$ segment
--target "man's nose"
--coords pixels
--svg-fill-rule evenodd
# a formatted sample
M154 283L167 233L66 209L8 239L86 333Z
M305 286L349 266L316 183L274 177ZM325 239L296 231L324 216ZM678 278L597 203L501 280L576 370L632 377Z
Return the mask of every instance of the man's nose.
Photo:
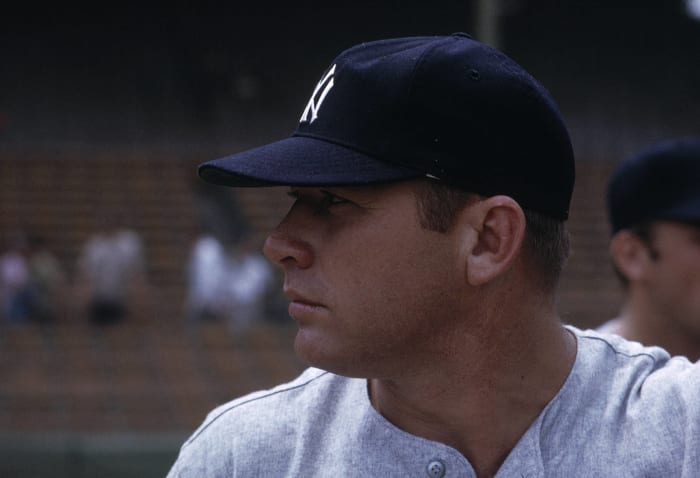
M263 246L263 254L274 264L279 265L285 268L290 267L309 268L313 262L313 254L310 245L303 241L289 236L288 234L278 230L268 236Z

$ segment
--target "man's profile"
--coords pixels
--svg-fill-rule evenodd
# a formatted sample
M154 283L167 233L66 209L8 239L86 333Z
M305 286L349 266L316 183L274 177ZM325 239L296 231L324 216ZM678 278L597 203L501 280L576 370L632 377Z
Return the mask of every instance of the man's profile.
M648 345L660 345L674 355L684 355L694 361L700 359L700 138L679 138L655 143L621 162L614 172L608 187L608 213L612 231L610 251L615 270L624 289L624 301L619 316L601 326L600 331L611 332Z
M569 251L566 226L575 173L573 150L563 118L547 90L512 59L464 34L444 36L397 38L364 43L340 53L322 75L292 137L202 164L198 172L205 181L235 187L286 186L294 204L263 245L267 258L282 269L290 316L298 326L294 349L311 367L290 383L233 400L211 412L183 446L169 476L457 477L696 476L700 463L700 365L615 337L562 325L556 310L557 285Z

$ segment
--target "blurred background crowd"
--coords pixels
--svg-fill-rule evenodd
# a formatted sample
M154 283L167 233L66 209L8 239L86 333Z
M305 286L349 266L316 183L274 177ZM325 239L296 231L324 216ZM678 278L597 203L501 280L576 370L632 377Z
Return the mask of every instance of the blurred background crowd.
M560 310L564 321L592 328L615 316L620 304L620 291L608 257L609 228L604 207L606 183L615 165L629 154L657 140L698 134L700 94L700 3L692 0L653 1L511 0L395 0L384 2L106 2L74 5L4 6L0 23L0 469L3 476L164 476L183 439L213 406L242 393L291 378L303 367L292 354L292 329L279 288L279 274L260 257L261 241L289 206L285 193L275 190L232 190L204 184L195 177L198 163L290 134L319 76L336 53L356 43L385 37L466 32L499 48L520 63L553 93L570 128L577 160L577 181L569 224L573 251L561 285Z

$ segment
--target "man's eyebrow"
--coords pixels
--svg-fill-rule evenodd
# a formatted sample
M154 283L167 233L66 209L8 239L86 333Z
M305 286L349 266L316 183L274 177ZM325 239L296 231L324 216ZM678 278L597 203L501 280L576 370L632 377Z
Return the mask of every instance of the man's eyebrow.
M287 195L291 197L298 198L304 194L304 191L302 187L296 186L290 186L287 192Z
M319 191L320 189L311 188L307 188L296 186L291 186L289 190L286 192L287 196L297 199L306 196L313 196L313 191Z
M332 192L344 190L346 191L350 191L354 189L359 191L359 188L346 187L342 186L290 186L287 194L297 196L308 194L312 194L326 191L327 192Z
M309 187L299 186L290 186L286 196L296 199L307 197L311 197L317 194L328 194L337 195L354 201L365 202L372 202L389 186L380 184L378 185L335 185Z
M372 196L379 194L393 185L389 184L376 184L366 185L332 185L321 188L332 193L337 193L341 194L346 193L355 195Z

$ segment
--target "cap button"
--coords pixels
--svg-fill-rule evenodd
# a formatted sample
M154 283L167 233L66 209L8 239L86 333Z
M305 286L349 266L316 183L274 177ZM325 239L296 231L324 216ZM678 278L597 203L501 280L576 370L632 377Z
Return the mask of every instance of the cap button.
M451 35L451 36L460 37L471 39L473 39L472 36L466 33L462 32L456 32Z

